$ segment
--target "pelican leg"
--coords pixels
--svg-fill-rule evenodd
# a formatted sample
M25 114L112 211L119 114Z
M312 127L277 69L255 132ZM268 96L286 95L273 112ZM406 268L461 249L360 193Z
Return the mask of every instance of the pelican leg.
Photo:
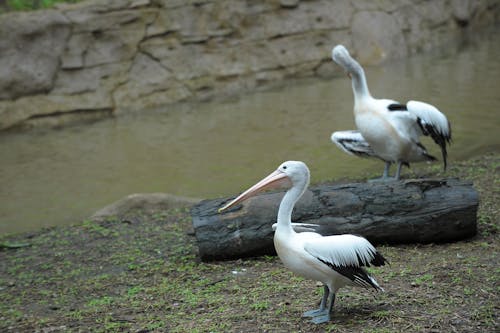
M319 315L321 315L325 313L327 301L329 296L330 292L329 288L325 285L324 286L324 291L322 299L320 304L320 308L318 309L307 311L303 314L303 317L315 317Z
M391 162L385 162L385 165L382 177L381 178L377 178L369 180L369 182L374 182L385 181L389 180L389 172L391 164Z
M396 173L394 178L395 180L399 180L400 178L400 176L403 162L399 161L398 162Z
M384 179L388 178L389 176L389 172L391 164L391 162L386 162L384 169L384 171L382 177Z
M336 296L334 292L332 292L331 295L329 303L327 309L320 315L313 317L311 321L316 324L324 323L330 321L332 309L335 301L335 296Z

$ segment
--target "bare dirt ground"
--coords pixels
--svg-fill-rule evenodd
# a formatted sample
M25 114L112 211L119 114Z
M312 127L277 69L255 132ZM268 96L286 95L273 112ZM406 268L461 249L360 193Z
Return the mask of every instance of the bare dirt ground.
M323 289L317 283L301 279L288 272L276 257L263 257L232 261L205 263L199 261L188 210L174 210L147 215L139 212L130 216L101 223L86 221L73 226L47 229L37 232L0 237L0 332L322 332L494 332L499 330L500 283L499 250L500 153L491 153L472 160L455 163L445 175L438 171L439 166L416 166L425 176L470 178L480 194L481 201L478 216L478 235L469 240L446 244L377 246L392 265L371 270L385 290L384 294L357 288L342 288L337 297L332 322L316 326L300 315L318 304Z

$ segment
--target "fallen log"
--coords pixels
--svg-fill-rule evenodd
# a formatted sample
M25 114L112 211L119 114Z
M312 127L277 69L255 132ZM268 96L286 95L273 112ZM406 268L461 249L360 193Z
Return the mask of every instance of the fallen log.
M471 182L454 179L416 179L394 182L355 183L336 185L321 185L309 188L296 205L292 217L292 221L319 225L315 231L323 235L350 233L364 236L373 243L434 243L455 241L474 236L477 230L476 216L479 200L478 195ZM262 255L275 253L272 239L274 233L271 226L276 222L277 209L285 191L265 193L256 196L222 214L216 212L229 198L205 200L193 206L191 210L192 221L201 259L206 261Z

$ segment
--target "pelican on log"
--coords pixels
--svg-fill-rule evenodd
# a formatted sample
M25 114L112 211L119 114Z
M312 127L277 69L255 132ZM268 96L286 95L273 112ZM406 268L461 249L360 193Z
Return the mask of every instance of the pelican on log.
M219 209L219 213L226 210L264 190L282 186L289 187L284 196L278 209L276 229L273 240L276 252L285 266L296 274L305 278L322 282L324 287L324 292L319 309L304 312L304 317L312 317L312 322L317 324L329 321L337 290L343 286L350 285L372 288L379 291L383 290L376 281L363 267L384 266L387 261L375 248L369 241L362 237L349 234L326 236L313 232L296 233L291 222L292 210L309 185L310 173L306 164L300 161L288 161L281 164L278 169L265 178Z
M415 162L437 160L434 156L430 155L419 139L422 135L431 137L436 144L440 147L445 171L447 164L447 146L451 141L451 126L445 115L432 105L417 101L408 101L405 105L391 99L377 99L372 97L369 91L364 71L360 64L352 58L347 49L342 45L337 45L332 50L332 59L346 71L351 79L354 96L354 111L355 121L358 131L348 131L334 132L330 139L345 152L359 156L379 158L385 162L385 168L381 180L388 180L391 163L397 163L397 169L394 179L399 180L402 166Z

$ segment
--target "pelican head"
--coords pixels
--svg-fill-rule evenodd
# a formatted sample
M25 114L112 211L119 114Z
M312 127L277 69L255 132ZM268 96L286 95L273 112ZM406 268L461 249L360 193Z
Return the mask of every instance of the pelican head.
M342 45L336 45L332 50L332 59L338 64L346 70L349 75L355 75L359 76L363 70L357 61L352 58L348 50Z
M309 184L310 174L309 170L306 164L300 161L288 161L282 163L276 170L241 194L236 198L218 210L219 213L224 211L245 200L267 189L271 189L285 186L288 187L297 187L304 191Z
M303 186L307 187L309 183L310 177L310 173L309 169L305 163L301 161L288 161L283 163L278 167L277 171L281 172L287 176L293 185L299 185Z
M354 59L350 55L348 50L342 45L336 45L332 50L332 59L345 70L352 81L353 91L355 95L355 101L362 98L371 97L367 84L365 74L363 69L359 63Z

